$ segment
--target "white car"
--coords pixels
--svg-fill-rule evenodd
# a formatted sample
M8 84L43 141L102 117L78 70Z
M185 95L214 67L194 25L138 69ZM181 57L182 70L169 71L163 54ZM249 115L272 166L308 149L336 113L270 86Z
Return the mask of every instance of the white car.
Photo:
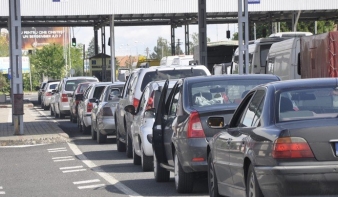
M95 83L91 83L88 87L83 94L83 98L78 105L78 116L77 122L78 120L79 129L81 133L90 133L91 131L91 115L92 109L96 106L96 102L90 102L90 99L99 99L101 96L105 87L112 84L112 82L99 82Z
M126 109L130 108L130 112L134 115L134 120L131 126L131 130L133 146L133 161L135 165L142 165L143 171L149 171L153 170L153 149L152 145L150 141L153 130L153 125L155 121L155 109L158 105L159 98L161 94L161 89L164 85L165 81L153 81L148 84L145 88L141 97L140 102L136 109L133 105L126 106ZM169 84L168 95L175 84L177 80L170 80Z
M53 94L52 90L56 89L58 85L61 82L49 82L48 84L47 82L44 88L41 104L41 108L45 110L48 110L50 107L50 101Z
M66 115L70 115L70 108L69 101L72 96L73 92L77 86L77 84L85 82L96 82L100 81L95 77L83 76L79 77L67 77L62 79L57 88L54 92L55 92L54 96L55 98L54 107L55 117L57 117L61 119L65 118Z

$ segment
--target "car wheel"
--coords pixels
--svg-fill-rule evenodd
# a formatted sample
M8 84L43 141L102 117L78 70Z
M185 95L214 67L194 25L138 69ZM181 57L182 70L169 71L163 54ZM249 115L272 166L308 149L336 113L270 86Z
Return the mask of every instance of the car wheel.
M118 126L116 128L116 140L117 148L118 152L124 152L126 151L126 147L125 143L121 142L120 140Z
M157 183L158 182L168 182L170 178L170 171L167 170L161 167L159 162L157 161L155 153L154 152L153 158L153 162L154 160L153 165L154 177Z
M127 132L126 135L126 155L129 159L130 158L133 156L133 153L132 140L128 134Z
M100 131L96 131L97 135L97 142L100 144L105 143L107 139L107 135L103 135Z
M94 141L95 140L97 139L97 135L95 130L93 126L91 128L91 137Z
M153 157L149 156L146 156L144 152L142 142L140 146L141 148L141 161L142 169L144 172L153 170Z
M48 106L44 105L43 109L46 110L47 110L51 107L49 106Z
M50 107L50 115L53 116L54 116L54 110L53 112L52 107Z
M70 115L70 122L73 122L73 116L71 112Z
M91 131L91 126L85 126L84 122L82 125L83 129L83 134L89 134Z
M57 118L60 116L58 114L55 109L54 113L54 117Z
M41 109L44 109L44 105L42 101L41 104Z
M208 159L208 183L209 193L210 197L220 197L219 193L218 192L218 183L215 171L214 166L212 162L212 159L211 154L209 154Z
M175 153L174 166L174 171L175 183L176 191L179 193L191 193L193 189L194 181L194 173L188 173L184 172L180 162L178 158L177 153Z
M263 197L263 195L258 183L257 179L254 172L252 164L250 164L248 171L248 173L246 183L247 183L246 186L247 197Z
M141 157L140 156L136 154L135 149L133 149L133 164L136 165L140 165L141 163Z
M66 118L65 117L65 114L62 114L60 110L59 118L62 119Z

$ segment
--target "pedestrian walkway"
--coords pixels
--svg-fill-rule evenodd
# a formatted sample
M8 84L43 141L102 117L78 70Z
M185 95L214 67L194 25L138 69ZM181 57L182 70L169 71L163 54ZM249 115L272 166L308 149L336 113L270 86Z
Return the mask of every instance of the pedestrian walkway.
M24 104L24 113L23 117L24 125L24 135L14 135L14 127L12 124L12 109L10 105L0 105L0 146L25 145L45 144L61 142L68 141L69 137L60 127L59 129L58 123L48 118L41 113L40 113L38 109L33 107L33 104Z

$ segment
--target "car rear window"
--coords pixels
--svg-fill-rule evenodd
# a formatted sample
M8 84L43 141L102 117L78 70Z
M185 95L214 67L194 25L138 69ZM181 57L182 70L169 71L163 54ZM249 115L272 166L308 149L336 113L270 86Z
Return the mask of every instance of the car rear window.
M268 83L274 81L269 79L244 79L218 80L214 80L213 81L211 77L209 81L199 82L191 84L189 89L190 95L190 106L196 107L200 109L201 108L208 108L209 106L220 105L238 106L247 93L253 88L258 85Z
M93 98L99 99L105 87L106 86L99 86L97 87L96 87L94 91Z
M89 84L89 83L85 84L81 84L77 92L78 93L82 93L88 88Z
M181 70L167 70L159 71L147 72L144 77L141 86L141 91L143 91L147 84L153 81L157 81L169 79L178 79L183 78L196 76L200 76L207 75L205 71L202 69L193 69L193 66L192 69L188 69L184 70L180 69Z
M306 119L329 118L336 118L338 115L338 87L321 87L319 88L304 88L285 91L281 92L278 96L277 109L278 107L279 122L291 121L298 120Z
M79 83L88 82L97 82L97 80L93 79L83 79L79 80L69 80L66 82L65 89L67 91L74 91L76 87Z

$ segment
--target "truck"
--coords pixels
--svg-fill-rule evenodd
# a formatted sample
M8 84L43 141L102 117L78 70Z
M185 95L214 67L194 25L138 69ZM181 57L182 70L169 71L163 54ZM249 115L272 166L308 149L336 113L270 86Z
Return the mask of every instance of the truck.
M238 46L238 41L230 40L229 41L225 41L211 42L207 43L207 65L205 65L211 73L213 72L213 68L215 64L219 64L228 63L232 61L232 57L234 53L234 52ZM197 61L197 65L198 64L200 63L199 56L199 47L197 44L194 48L193 60Z
M267 62L268 62L265 73L269 73L277 75L283 80L306 78L334 77L338 77L338 59L335 54L338 52L338 32L336 31L316 35L299 37L300 38L294 38L281 42L273 44L270 49L267 58Z

